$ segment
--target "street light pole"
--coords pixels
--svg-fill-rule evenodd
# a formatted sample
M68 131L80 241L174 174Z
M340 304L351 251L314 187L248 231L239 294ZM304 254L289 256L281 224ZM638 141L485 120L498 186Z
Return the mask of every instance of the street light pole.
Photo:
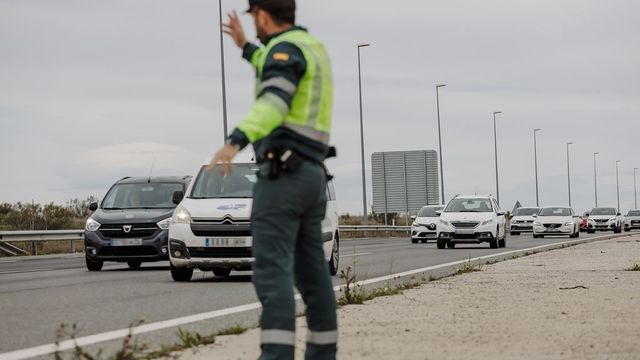
M496 115L502 113L502 111L496 111L494 112L493 113L493 119L494 141L494 148L495 158L496 192L496 198L498 205L500 205L499 186L498 165L497 139L496 120Z
M363 47L367 47L371 45L367 43L362 44L357 44L358 70L359 97L360 123L361 147L361 155L362 177L363 199L363 224L368 226L367 198L366 193L365 165L365 161L363 127L363 117L362 94L361 69L360 50Z
M594 152L594 181L595 199L595 206L597 209L598 205L598 201L597 182L597 173L596 160L596 156L600 154L599 152Z
M535 173L535 178L536 200L536 206L539 207L540 205L539 198L539 194L538 173L538 169L537 148L537 132L542 130L540 129L535 129L533 130L534 138L534 151Z
M445 195L443 175L442 149L441 125L440 118L439 94L439 88L447 86L445 84L436 85L437 111L438 128L439 150L440 177L441 195L441 200L440 204L445 204Z
M220 36L221 60L222 87L223 113L223 133L224 137L223 141L227 141L226 140L228 136L227 119L226 89L226 81L224 55L223 30L222 32L222 8L221 4L222 0L219 0L219 18L220 30L219 28Z
M616 160L616 175L617 193L617 206L618 212L621 212L620 205L620 198L619 179L619 162L620 164L621 160Z
M573 206L572 205L571 196L571 187L570 168L570 161L569 146L574 144L572 143L574 142L568 142L567 145L567 169L568 187L568 191L569 207Z
M639 168L634 168L634 209L636 210L638 209L637 200L637 192L636 177L636 173L638 169Z

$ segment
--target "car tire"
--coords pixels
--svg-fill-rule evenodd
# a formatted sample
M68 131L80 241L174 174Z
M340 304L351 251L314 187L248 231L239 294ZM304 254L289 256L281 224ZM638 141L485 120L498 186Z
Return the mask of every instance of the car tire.
M496 238L489 240L489 244L491 249L495 249L498 248L498 239Z
M593 234L596 232L593 230L587 230L587 233L589 234Z
M446 243L447 248L453 249L454 247L455 249L456 244L453 242L450 241Z
M504 237L498 241L498 247L501 248L505 248L506 246L506 234L505 237Z
M142 262L140 261L128 261L127 263L130 269L136 270L140 269Z
M437 248L440 249L445 249L446 245L445 241L442 239L438 239L437 242Z
M193 268L189 268L185 267L181 268L176 267L172 264L170 264L170 267L171 275L174 281L179 282L188 282L191 280L193 273Z
M545 235L538 235L539 238L545 238Z
M416 244L420 241L417 239L413 239L412 237L411 242L414 244Z
M102 268L104 263L102 262L104 261L97 261L91 260L88 258L86 258L86 266L89 271L101 271Z
M510 232L510 236L511 235L517 236L520 235L520 232Z
M216 268L212 270L214 275L218 277L228 277L230 274L231 273L231 269L225 268Z
M336 275L338 273L339 261L339 238L337 233L336 233L333 246L330 260L328 263L329 269L332 276ZM412 241L413 243L413 238Z
M630 229L629 228L625 228L625 232L630 232Z

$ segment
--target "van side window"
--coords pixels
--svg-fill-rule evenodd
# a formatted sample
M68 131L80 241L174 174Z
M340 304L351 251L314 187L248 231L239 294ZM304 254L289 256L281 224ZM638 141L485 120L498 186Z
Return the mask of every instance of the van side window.
M332 181L331 181L327 183L328 191L328 195L327 199L332 201L336 200L336 198L334 186Z

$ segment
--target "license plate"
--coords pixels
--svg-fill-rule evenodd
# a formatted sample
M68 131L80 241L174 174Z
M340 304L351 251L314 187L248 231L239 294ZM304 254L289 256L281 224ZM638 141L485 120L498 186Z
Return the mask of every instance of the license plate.
M437 236L436 234L426 234L426 236L425 237L429 239L433 239L438 237Z
M111 242L111 246L138 246L142 245L142 239L140 238L135 238L131 239L112 239Z
M246 238L205 238L205 242L204 246L207 247L248 247L248 242Z
M456 229L455 232L456 234L460 234L465 235L473 234L476 232L472 229Z

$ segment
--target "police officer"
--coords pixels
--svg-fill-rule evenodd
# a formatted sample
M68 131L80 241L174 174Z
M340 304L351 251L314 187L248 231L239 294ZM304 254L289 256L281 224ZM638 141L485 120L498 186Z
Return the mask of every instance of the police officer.
M305 303L308 329L305 359L335 359L337 336L336 304L327 263L324 258L321 224L325 214L327 175L322 161L331 153L328 145L332 116L332 78L329 60L325 47L302 27L295 26L295 0L250 0L248 12L252 15L259 40L265 46L259 47L247 41L236 13L229 14L229 22L222 28L243 51L243 57L255 68L256 80L255 102L249 113L228 138L224 147L215 154L208 169L219 165L222 173L232 171L231 161L242 148L252 142L259 167L258 180L255 185L251 219L252 225L254 265L253 283L263 308L261 319L261 359L293 359L295 340L295 305L293 287L297 287Z

